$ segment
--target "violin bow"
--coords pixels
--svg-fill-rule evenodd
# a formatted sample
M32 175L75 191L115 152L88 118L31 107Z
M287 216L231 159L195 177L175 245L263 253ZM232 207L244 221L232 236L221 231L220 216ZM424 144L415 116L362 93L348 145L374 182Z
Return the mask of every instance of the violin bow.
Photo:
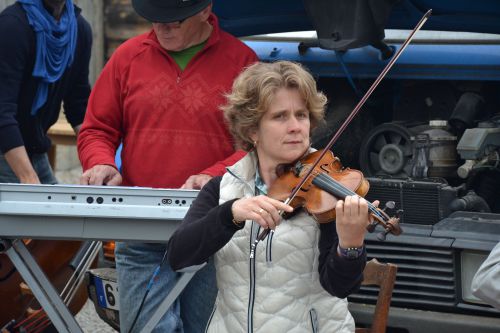
M418 32L428 19L432 13L432 9L429 9L423 16L401 46L396 52L376 79L343 123L339 128L309 169L304 175L298 185L293 190L290 195L284 202L287 204L292 201L310 176L314 169L318 164L327 152L333 145L344 131L353 119L359 112L367 100L392 67L413 38L416 33ZM250 257L253 258L254 253L257 243L265 238L271 230L266 228L258 237L252 245Z

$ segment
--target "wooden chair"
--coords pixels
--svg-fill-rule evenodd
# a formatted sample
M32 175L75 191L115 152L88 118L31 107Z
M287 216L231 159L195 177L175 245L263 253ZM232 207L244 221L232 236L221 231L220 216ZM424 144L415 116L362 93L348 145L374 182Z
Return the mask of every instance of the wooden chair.
M379 286L379 291L377 301L374 312L372 322L370 328L356 328L355 333L385 333L387 324L391 299L396 277L397 269L397 265L388 263L387 264L378 262L375 258L366 263L367 264L363 273L363 280L362 285L375 285Z

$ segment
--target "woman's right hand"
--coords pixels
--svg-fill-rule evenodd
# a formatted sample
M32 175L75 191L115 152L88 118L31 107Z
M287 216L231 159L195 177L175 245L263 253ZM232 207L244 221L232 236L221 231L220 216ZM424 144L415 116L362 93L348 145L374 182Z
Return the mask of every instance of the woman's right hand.
M238 221L253 220L265 229L269 228L274 230L281 220L280 211L283 211L289 213L293 211L292 207L282 202L263 195L247 198L242 198L235 201L232 206L232 212L234 220Z

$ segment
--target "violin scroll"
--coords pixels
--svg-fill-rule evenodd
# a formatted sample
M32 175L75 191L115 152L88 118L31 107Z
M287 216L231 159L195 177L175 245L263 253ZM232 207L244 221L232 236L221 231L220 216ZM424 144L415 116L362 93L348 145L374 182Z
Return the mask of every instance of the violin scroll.
M371 214L374 218L373 222L368 225L367 229L370 233L374 232L377 225L381 225L384 230L377 235L377 239L380 241L385 241L387 234L392 234L396 236L401 234L402 230L399 224L401 214L403 213L403 210L397 210L395 216L390 216L386 213L386 209L395 209L395 201L388 201L383 209L376 208L377 214Z

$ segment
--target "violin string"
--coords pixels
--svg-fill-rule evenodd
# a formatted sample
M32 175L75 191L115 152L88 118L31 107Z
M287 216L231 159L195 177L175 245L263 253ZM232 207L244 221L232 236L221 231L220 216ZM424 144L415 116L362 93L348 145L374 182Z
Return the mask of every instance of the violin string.
M31 328L35 326L36 328L37 323L38 323L46 317L44 312L43 309L40 309L37 313L35 317L36 318L31 317L32 319L30 322L29 320L27 324L20 327L18 328L21 328L28 332L32 329Z
M18 323L16 324L14 328L21 328L26 332L33 332L33 326L36 328L40 327L39 322L45 319L44 323L48 321L50 325L50 320L46 319L47 315L43 308L41 308L36 310L24 319ZM49 324L44 324L46 328Z
M340 193L343 200L347 196L356 196L360 197L360 196L348 188L346 187L329 175L324 173L319 173L312 182L319 186L322 190L326 190L330 186L334 186L338 193ZM374 214L381 218L385 220L384 216L381 214L373 204L367 201L369 210ZM334 195L336 194L332 193L330 194Z
M86 271L90 266L97 255L102 242L98 241L93 241L86 251L82 259L71 275L63 290L60 294L60 296L63 300L64 304L68 305L72 300L76 293L77 289L84 277ZM36 332L28 329L41 320L47 317L46 312L42 309L38 309L16 325L15 328L19 328L21 327L28 332ZM50 319L46 319L43 323L36 326L40 331L48 327L51 323Z
M359 195L347 188L333 178L325 174L321 174L330 181L332 181L335 187L336 185L338 190L341 190L338 192L344 192L343 194L343 198L341 199L345 199L346 196L355 196L360 197ZM371 212L379 217L385 220L384 216L379 213L377 209L373 204L368 201L367 200L368 207Z
M319 173L315 178L319 184L320 183L326 187L326 186L331 185L335 186L337 191L339 192L342 197L341 199L343 199L347 196L357 195L357 194L344 186L332 177L328 175L323 173ZM325 188L321 188L324 189L325 191Z
M40 326L36 323L38 323L42 320L46 319L47 315L43 308L41 308L36 310L23 320L18 323L14 326L14 328L23 329L23 332L31 332L32 327L36 324L35 328L36 327Z
M31 329L26 331L28 333L39 333L46 329L51 323L50 319L45 319L45 320L36 326Z
M14 327L15 329L20 327L24 325L23 324L31 320L38 315L40 315L43 310L44 309L37 309L31 314L27 317L17 323Z

